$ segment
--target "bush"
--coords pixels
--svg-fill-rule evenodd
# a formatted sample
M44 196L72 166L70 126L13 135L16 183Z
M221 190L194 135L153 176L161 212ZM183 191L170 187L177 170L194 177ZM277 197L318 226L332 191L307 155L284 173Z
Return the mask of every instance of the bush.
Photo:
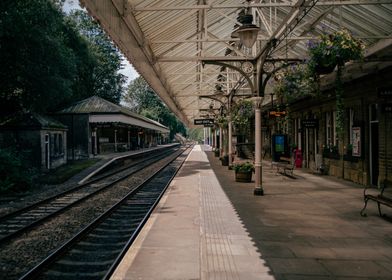
M254 171L254 166L253 164L249 162L244 162L246 163L242 163L234 164L233 166L233 170L236 172L250 172Z
M22 154L13 149L0 149L0 192L13 191L24 191L31 187L33 183L33 179L36 174L36 170L31 167L26 166L26 162Z

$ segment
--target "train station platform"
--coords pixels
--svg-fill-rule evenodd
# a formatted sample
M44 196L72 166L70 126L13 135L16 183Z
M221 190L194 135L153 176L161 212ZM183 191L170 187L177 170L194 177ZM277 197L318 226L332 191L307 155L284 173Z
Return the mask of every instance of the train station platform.
M373 203L368 206L368 217L364 218L359 215L363 202L363 187L327 176L319 176L296 170L293 177L284 176L271 169L269 162L263 162L263 178L264 196L253 196L254 183L237 183L234 179L234 172L221 165L206 146L195 146L181 169L149 220L115 272L111 279L245 279L313 280L328 279L344 280L363 279L392 279L392 225L390 221L378 217L377 206Z

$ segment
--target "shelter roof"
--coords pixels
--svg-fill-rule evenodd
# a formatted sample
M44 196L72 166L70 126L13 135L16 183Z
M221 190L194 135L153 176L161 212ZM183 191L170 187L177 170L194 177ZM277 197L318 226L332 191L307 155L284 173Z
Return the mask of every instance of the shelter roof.
M97 96L93 96L75 103L68 107L57 112L59 114L122 114L135 119L148 123L163 129L168 130L167 127L158 122L148 118L135 113L124 107L113 103L106 100Z
M386 0L259 0L249 1L227 0L82 0L81 2L98 21L120 48L131 63L175 114L188 125L192 125L193 119L202 117L209 108L219 108L219 102L206 96L214 97L217 83L222 87L223 95L235 90L237 96L248 97L253 94L248 84L239 73L215 63L224 61L240 68L244 61L267 55L268 67L276 67L277 62L307 59L307 41L317 39L320 34L336 31L343 28L349 30L354 36L363 40L366 45L366 60L351 66L348 76L352 79L392 64L390 60L392 40L392 0ZM231 36L234 26L240 24L237 19L238 14L246 5L254 16L254 23L261 28L254 49L248 49L239 44L239 39ZM275 44L272 50L265 54L267 44ZM267 65L257 65L258 70ZM325 78L324 84L328 84L329 80Z
M68 128L60 122L48 116L43 115L36 113L29 112L27 113L19 114L15 114L7 118L0 124L0 128L3 129L15 128L18 129L58 129L63 130Z

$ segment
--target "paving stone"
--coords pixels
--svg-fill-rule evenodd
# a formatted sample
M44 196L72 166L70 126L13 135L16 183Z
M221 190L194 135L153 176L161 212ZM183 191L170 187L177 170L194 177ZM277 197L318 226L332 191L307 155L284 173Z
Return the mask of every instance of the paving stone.
M339 276L362 277L391 277L391 271L389 271L382 266L374 262L369 260L365 261L353 261L331 260L322 260L321 263L334 275Z
M295 274L312 275L316 275L320 276L329 275L329 272L325 269L323 265L317 261L312 259L287 258L268 258L267 263L271 266L273 273L280 274Z

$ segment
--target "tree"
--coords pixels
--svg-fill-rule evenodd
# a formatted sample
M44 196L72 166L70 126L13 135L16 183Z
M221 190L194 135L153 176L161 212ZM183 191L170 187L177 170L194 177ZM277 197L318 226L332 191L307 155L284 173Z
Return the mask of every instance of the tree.
M72 102L96 95L100 96L118 104L124 89L125 77L117 71L121 68L121 56L117 49L94 21L84 12L80 11L69 17L65 16L61 9L63 0L36 0L32 1L17 0L13 1L0 1L0 8L0 117L16 112L32 111L45 113L49 111L54 111Z
M45 111L58 101L59 97L66 98L72 96L72 87L73 81L77 75L77 70L75 66L75 53L68 46L67 36L70 31L64 21L61 11L53 2L46 0L38 0L32 1L17 0L3 2L0 6L0 62L0 99L2 106L2 114L29 109L37 111Z
M118 104L125 89L124 84L126 80L125 76L118 71L122 69L122 58L118 49L115 45L94 20L85 12L80 10L76 10L71 13L69 17L71 21L75 24L76 28L88 44L89 50L94 58L97 65L91 69L89 80L83 81L91 88L88 88L89 92ZM89 73L83 72L85 74Z
M138 77L131 82L128 87L127 93L124 97L124 101L128 104L133 111L137 113L160 122L164 125L169 127L170 131L170 136L172 140L176 133L180 133L186 137L186 128L167 107L150 87L142 77Z
M128 87L126 95L124 95L124 100L132 109L134 111L139 114L143 114L143 110L155 110L161 110L164 106L162 102L142 77L139 77L130 82Z

